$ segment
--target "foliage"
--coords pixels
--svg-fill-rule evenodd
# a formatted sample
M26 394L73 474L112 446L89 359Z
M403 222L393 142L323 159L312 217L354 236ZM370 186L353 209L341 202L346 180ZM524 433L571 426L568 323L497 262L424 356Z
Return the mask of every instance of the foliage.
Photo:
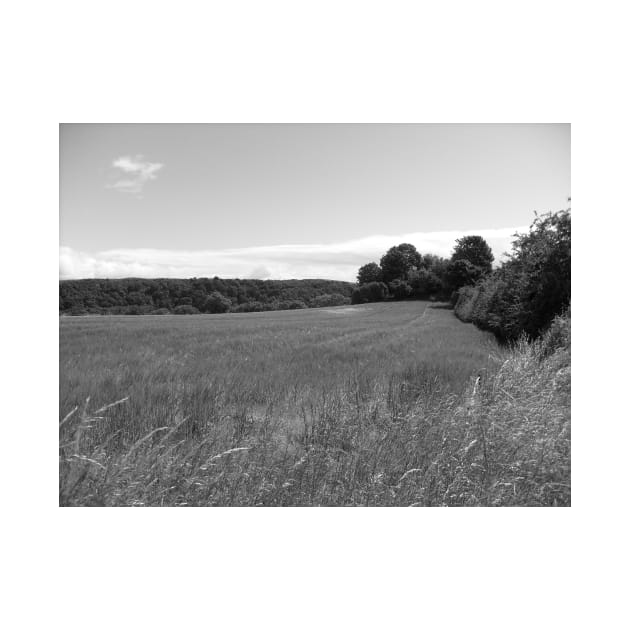
M349 300L354 285L348 282L324 280L292 280L276 281L225 279L216 278L170 279L124 279L114 280L100 279L68 280L59 282L59 314L81 315L88 314L135 314L150 313L162 308L172 313L177 306L189 305L203 312L223 311L221 304L229 304L229 309L235 312L258 311L301 307L308 305L317 297L331 294L340 295ZM215 299L206 307L209 295L220 294L226 301Z
M310 303L310 307L331 307L345 305L350 304L350 299L344 295L337 293L332 294L326 294L319 296L315 297Z
M423 262L423 267L434 274L442 281L443 281L449 262L449 260L437 255L431 254L422 254Z
M492 331L502 341L516 341L523 333L531 339L540 336L556 317L569 307L571 298L571 216L570 209L553 214L549 213L536 218L527 234L517 235L509 260L493 273L477 283L474 288L460 292L454 313L465 321L471 321L481 328Z
M376 302L384 300L388 294L388 290L387 285L382 282L372 282L360 286L354 289L352 293L351 300L351 304L361 304L371 302Z
M396 279L389 283L388 287L390 295L397 300L401 300L410 297L412 292L412 288L409 283L403 280Z
M410 271L418 269L422 266L422 257L412 244L404 243L389 249L385 255L381 258L380 265L382 272L382 278L385 284L397 279L402 280L406 280Z
M451 262L462 261L467 261L472 265L480 269L482 275L490 273L492 269L492 264L494 260L494 256L487 242L480 236L465 236L456 240L456 244L451 258Z
M199 314L200 312L198 309L189 304L182 304L174 308L174 314L179 315L184 315Z
M374 282L381 282L383 279L383 274L380 266L376 262L371 262L360 267L357 276L357 281L359 285Z
M431 296L441 295L444 290L444 285L442 281L435 272L428 269L420 269L409 273L409 283L413 296L421 299L425 299Z
M232 305L232 302L217 291L213 291L204 301L203 310L204 312L216 314L217 313L224 313L229 311Z
M451 261L448 266L446 272L446 278L449 288L456 290L464 286L474 285L477 282L484 276L484 272L482 268L473 264L469 261L464 259Z

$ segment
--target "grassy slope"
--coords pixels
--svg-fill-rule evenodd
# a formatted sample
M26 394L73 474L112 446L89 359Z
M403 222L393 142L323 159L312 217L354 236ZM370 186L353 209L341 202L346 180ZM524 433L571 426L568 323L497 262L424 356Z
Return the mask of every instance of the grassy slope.
M79 407L60 427L60 503L102 505L446 505L567 504L569 500L569 414L567 377L557 375L568 363L559 353L541 364L537 345L512 351L499 350L488 335L458 321L451 312L419 301L329 309L217 316L80 318L60 320L60 414L64 416ZM101 412L98 408L127 396L126 401Z

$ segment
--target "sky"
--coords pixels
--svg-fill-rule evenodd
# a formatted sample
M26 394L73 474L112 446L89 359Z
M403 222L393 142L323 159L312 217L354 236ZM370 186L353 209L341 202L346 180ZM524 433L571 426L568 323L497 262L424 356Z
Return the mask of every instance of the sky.
M510 247L513 233L524 231L538 213L566 208L570 194L570 124L61 124L60 129L60 278L170 277L323 278L354 281L359 265L378 260L390 246L409 241L422 252L449 256L458 237L476 233L487 239L498 261Z

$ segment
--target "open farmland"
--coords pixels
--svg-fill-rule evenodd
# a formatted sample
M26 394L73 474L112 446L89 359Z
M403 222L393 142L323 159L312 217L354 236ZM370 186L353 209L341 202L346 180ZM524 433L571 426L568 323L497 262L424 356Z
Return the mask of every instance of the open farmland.
M568 501L565 481L568 474L568 390L556 386L543 366L532 370L536 346L525 346L519 351L500 350L490 335L457 320L443 305L414 301L250 314L60 318L60 505L456 505L563 504ZM515 383L523 390L529 413L526 427L510 387Z

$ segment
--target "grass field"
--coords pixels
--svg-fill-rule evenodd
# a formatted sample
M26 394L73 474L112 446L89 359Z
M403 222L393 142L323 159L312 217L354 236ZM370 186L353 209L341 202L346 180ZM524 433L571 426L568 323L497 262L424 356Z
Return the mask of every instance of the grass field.
M513 350L500 349L489 335L457 320L448 308L425 302L395 302L346 307L229 315L94 317L60 318L60 505L566 505L570 500L570 452L568 388L552 378L566 363L541 362L536 345ZM524 394L525 417L517 402L519 392Z

